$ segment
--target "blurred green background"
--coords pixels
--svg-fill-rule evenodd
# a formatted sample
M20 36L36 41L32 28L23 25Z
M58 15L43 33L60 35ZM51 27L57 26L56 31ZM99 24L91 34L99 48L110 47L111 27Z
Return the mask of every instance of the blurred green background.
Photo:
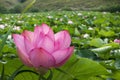
M58 10L59 11L73 11L74 9L74 11L78 10L77 11L85 10L89 11L87 10L98 11L106 11L113 12L120 11L120 0L36 0L36 2L32 7L32 8L27 11L29 12L33 12L48 11L52 11L50 10L54 11ZM25 7L25 6L29 4L32 0L0 0L0 13L20 13Z

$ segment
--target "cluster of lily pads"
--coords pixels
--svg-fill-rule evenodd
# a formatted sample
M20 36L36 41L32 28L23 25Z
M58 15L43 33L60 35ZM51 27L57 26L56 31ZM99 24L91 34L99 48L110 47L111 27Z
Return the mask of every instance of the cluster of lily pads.
M0 44L2 43L2 39L5 35L11 26L13 26L12 32L8 36L6 43L3 49L0 54L0 71L2 71L2 69L1 65L5 63L6 67L16 63L16 64L13 68L9 68L6 70L6 74L12 74L12 72L22 64L18 59L16 52L15 45L13 44L13 40L11 36L14 33L20 33L24 31L25 30L29 30L33 31L34 27L43 23L45 23L48 25L56 32L63 30L68 30L71 36L72 40L72 45L75 46L74 56L70 59L66 65L62 67L62 69L68 70L68 72L72 74L74 80L119 80L120 78L120 40L119 42L120 36L120 14L119 12L115 13L103 12L89 12L71 11L66 12L62 11L64 12L51 12L31 13L26 13L22 15L22 18L20 18L20 14L0 14ZM57 80L61 79L62 76L66 76L64 80L72 80L72 78L68 78L63 72L63 74L58 76L59 75L56 75L61 73L54 71L55 75L56 74L53 78L53 80L54 80L58 77L58 79ZM75 63L74 62L74 58L79 59L80 59L79 64L74 66L74 67L70 69L73 71L69 71L67 67L65 66L71 66L70 63L71 62ZM21 77L22 73L20 76L16 77L16 80L20 78L23 80ZM36 76L32 74L33 79L36 78ZM29 75L30 73L25 73L25 75ZM76 70L72 69L76 67ZM31 78L28 78L32 80L32 78L29 76ZM25 80L26 80L28 79L26 77ZM25 69L27 69L26 66ZM98 63L99 65L96 64Z

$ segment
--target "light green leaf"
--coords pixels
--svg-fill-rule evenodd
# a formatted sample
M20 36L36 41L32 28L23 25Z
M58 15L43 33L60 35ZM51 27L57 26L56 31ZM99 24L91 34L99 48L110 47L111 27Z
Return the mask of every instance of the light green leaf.
M112 46L106 46L98 48L94 49L90 49L94 52L95 52L95 54L99 57L104 59L108 59L110 56L110 51L112 50Z
M99 47L103 46L104 43L102 39L98 38L94 38L96 39L92 39L90 42L90 45L95 47Z
M62 79L63 80L89 80L89 78L95 76L100 75L98 76L103 75L108 73L106 69L101 65L99 63L86 58L78 58L77 60L75 56L73 57L61 68L59 68L69 73L70 75L71 73L71 76L67 74L57 71L54 71L54 75L53 80L57 80L55 79L60 80ZM71 77L72 76L74 77Z
M102 47L93 49L90 49L94 52L99 53L105 53L109 52L112 48L111 46L106 46Z
M101 30L100 32L99 30L99 35L103 36L104 37L111 37L115 36L115 32L113 31L109 31Z
M116 80L119 80L120 78L120 70L116 71L114 71L112 76L111 77Z

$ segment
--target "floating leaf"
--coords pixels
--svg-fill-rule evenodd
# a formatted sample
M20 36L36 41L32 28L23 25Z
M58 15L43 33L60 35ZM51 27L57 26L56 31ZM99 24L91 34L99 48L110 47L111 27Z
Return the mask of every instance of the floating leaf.
M90 58L91 59L95 59L96 57L96 56L91 50L85 49L80 49L82 50L77 50L76 53L76 55L83 57Z
M106 46L102 47L93 49L90 49L94 52L99 53L107 53L113 48L110 46Z
M90 45L95 47L99 47L103 46L104 43L102 39L98 38L94 38L96 39L92 39L90 42Z
M109 29L109 31L101 30L100 32L99 30L99 35L103 36L104 37L111 37L115 36L115 32L114 31L110 31Z
M57 71L54 72L53 80L57 80L55 79L60 80L62 80L60 79L65 80L89 80L89 78L95 76L99 75L100 76L101 75L108 74L107 70L101 65L98 63L89 59L85 58L81 58L77 59L74 57L72 58L70 58L72 59L67 62L69 63L67 63L61 68L59 68L65 71L71 75L70 77L68 74L67 74ZM74 77L71 77L72 76Z
M110 57L110 52L112 49L112 47L110 46L105 46L103 47L98 48L94 49L90 49L94 52L95 52L96 55L101 58L105 59L109 59Z

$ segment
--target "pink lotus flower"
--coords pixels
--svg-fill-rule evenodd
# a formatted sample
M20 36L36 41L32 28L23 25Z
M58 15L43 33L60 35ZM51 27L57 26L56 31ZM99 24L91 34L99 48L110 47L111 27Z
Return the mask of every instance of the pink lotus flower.
M18 35L20 34L13 34L13 38L15 43L17 47L18 54L23 63L28 66L37 68L42 67L48 68L53 67L58 67L62 65L68 60L72 53L74 49L74 46L70 47L71 42L71 38L68 32L69 31L63 30L65 31L61 31L55 34L54 33L48 25L44 24L40 25L42 26L36 26L34 32L29 31L25 30L22 34Z
M120 43L120 40L119 39L115 39L114 42L116 43Z

